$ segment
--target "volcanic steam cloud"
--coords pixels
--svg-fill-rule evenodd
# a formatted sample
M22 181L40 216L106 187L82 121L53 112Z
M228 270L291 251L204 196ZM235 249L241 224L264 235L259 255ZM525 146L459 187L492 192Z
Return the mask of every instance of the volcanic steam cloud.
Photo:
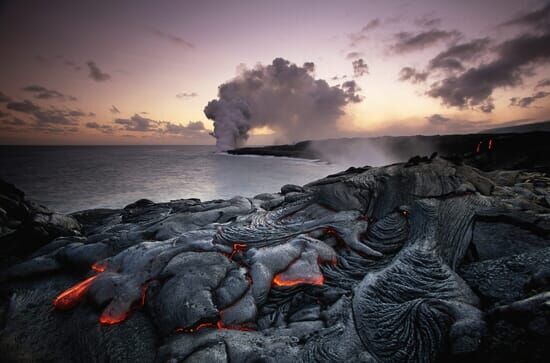
M360 102L363 98L356 93L360 90L355 81L348 81L336 86L331 86L324 80L314 78L313 73L315 68L313 63L309 62L300 67L282 58L277 58L269 65L258 65L251 69L243 68L235 78L219 87L218 98L209 102L204 110L206 116L215 122L213 135L217 140L217 151L224 151L244 145L252 128L267 126L288 140L333 136L338 118L344 114L343 107L348 104Z

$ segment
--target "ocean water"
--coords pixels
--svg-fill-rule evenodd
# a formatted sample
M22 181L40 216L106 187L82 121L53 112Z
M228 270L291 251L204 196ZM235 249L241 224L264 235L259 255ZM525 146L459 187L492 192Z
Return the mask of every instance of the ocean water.
M295 159L270 157L238 156L214 153L215 148L210 146L0 146L0 178L12 183L25 192L26 196L54 210L65 213L94 208L120 208L141 198L161 202L184 198L198 198L202 200L225 199L238 195L250 197L265 192L278 192L282 185L291 183L301 185L347 168L348 166Z

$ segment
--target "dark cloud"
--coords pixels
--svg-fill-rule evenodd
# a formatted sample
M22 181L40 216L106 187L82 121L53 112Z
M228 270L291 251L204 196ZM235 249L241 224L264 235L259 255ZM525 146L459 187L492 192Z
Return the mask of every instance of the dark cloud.
M365 98L357 93L361 91L361 89L357 84L355 81L351 80L352 81L347 81L343 83L341 87L346 97L346 101L350 103L358 103L362 101Z
M8 103L6 106L8 109L19 112L31 114L32 113L40 110L40 107L32 102L28 100L23 100L25 101L16 101Z
M419 72L415 69L411 67L405 67L403 68L402 68L399 74L399 80L402 81L409 81L412 83L417 84L415 83L425 82L429 74L428 72Z
M513 25L516 26L524 26L536 29L540 29L546 31L550 28L550 3L541 8L536 10L519 16L510 20L502 25L509 26Z
M545 78L547 79L543 79L537 82L537 86L536 84L535 89L547 87L550 87L550 78Z
M158 131L160 122L147 118L143 117L138 114L134 114L131 118L119 118L114 120L115 124L121 125L124 130L128 131L147 132L151 132Z
M442 20L430 14L431 15L426 15L416 19L414 22L417 26L429 28L433 28L439 26L442 22Z
M425 118L431 124L436 125L440 125L448 123L452 119L443 116L439 114L434 114Z
M95 81L99 82L104 81L110 80L111 78L110 74L105 73L99 69L99 67L92 61L86 62L89 69L89 77Z
M260 64L251 69L241 68L237 77L219 86L218 99L210 101L204 111L206 116L214 121L214 136L216 137L218 150L226 150L245 143L251 128L269 127L274 130L283 138L293 140L334 135L339 117L344 114L343 108L349 103L360 102L362 98L355 93L359 89L354 81L345 82L342 86L330 86L325 80L315 79L307 69L281 58L275 58L271 64L265 65Z
M136 113L131 118L123 119L121 118L114 120L114 124L122 126L119 130L138 132L151 132L166 135L172 135L187 136L201 134L206 134L208 133L201 121L189 122L188 125L182 125L167 121L159 121L143 117ZM92 126L96 126L94 122Z
M353 69L355 78L356 77L360 77L364 75L369 73L368 65L366 64L362 58L360 58L353 61L352 62Z
M154 29L150 29L150 32L155 35L159 37L167 40L173 43L188 49L194 49L195 45L188 41L178 36L161 31L153 28Z
M353 47L359 44L368 40L368 38L367 34L372 30L380 26L381 25L381 21L377 18L370 21L364 26L362 28L360 31L354 33L348 34L348 37L350 41L350 45Z
M358 52L354 51L355 52L351 52L346 55L346 59L350 59L349 60L358 58L363 56L363 54L362 52Z
M11 102L6 105L6 108L29 116L32 122L31 125L35 128L47 127L43 125L52 125L75 126L79 124L79 118L86 116L88 114L80 110L76 110L65 108L59 108L51 106L47 108L42 107L28 100Z
M78 99L75 97L70 95L66 95L58 91L49 89L39 85L30 85L21 89L24 91L33 94L33 97L39 99L56 99L64 101L75 101Z
M199 95L195 92L192 92L188 93L179 93L175 96L180 99L189 98L193 98L198 96Z
M315 70L315 64L312 62L306 62L303 64L303 68L307 70L309 73L313 73Z
M489 38L481 38L479 39L475 39L469 42L454 45L450 47L436 56L430 61L429 66L430 69L434 69L438 68L450 70L464 70L463 61L468 61L481 54L485 51L490 42Z
M112 106L109 110L111 113L116 114L120 113L120 111L116 106L112 105Z
M23 126L27 124L25 121L14 117L14 118L3 120L1 122L6 125L13 126Z
M490 124L490 120L483 120L473 121L457 119L452 118L444 116L440 114L434 114L425 118L428 124L429 130L442 132L447 133L457 133L474 132L478 131L482 128Z
M440 98L444 105L461 108L469 107L474 108L480 108L485 112L492 110L493 106L490 98L495 88L516 86L521 83L524 76L532 74L530 66L550 61L550 33L539 35L526 34L502 43L496 48L496 58L492 61L481 65L475 68L471 68L459 75L453 75L433 84L427 93L430 97Z
M0 92L0 103L7 103L12 101L11 98L4 94L5 93Z
M410 32L402 32L395 34L396 43L389 48L395 53L406 53L424 49L445 40L457 39L461 34L457 31L447 31L435 29L429 30L414 34Z
M550 95L550 92L540 91L531 96L518 98L519 97L514 97L510 99L510 105L525 108L529 107L532 103L539 99L545 98L546 97Z
M179 135L187 135L191 134L202 133L206 134L207 132L202 121L193 121L185 125L181 125L169 122L163 122L163 127L165 128L161 131L166 134Z
M108 125L100 124L96 122L88 122L85 124L86 128L94 129L107 134L110 134L114 132L114 129L112 125Z
M74 70L74 71L78 71L81 70L81 66L80 66L74 62L69 60L66 60L62 63L66 66Z

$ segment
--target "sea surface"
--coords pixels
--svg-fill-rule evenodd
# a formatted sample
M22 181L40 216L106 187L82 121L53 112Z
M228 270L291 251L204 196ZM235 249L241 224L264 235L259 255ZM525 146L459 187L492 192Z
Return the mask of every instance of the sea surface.
M158 203L183 198L198 198L202 200L225 199L238 195L250 197L265 192L276 192L286 183L301 185L347 168L349 166L296 159L271 157L237 156L215 153L214 146L0 146L0 178L12 183L25 192L27 198L32 199L54 210L64 213L96 208L121 208L143 197Z

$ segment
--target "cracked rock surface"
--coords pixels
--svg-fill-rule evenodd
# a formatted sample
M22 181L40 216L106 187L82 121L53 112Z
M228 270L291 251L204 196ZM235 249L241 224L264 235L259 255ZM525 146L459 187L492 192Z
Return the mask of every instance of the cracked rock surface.
M165 362L331 362L544 361L549 355L550 327L550 179L544 173L520 171L482 171L435 157L413 158L409 162L374 168L354 168L302 186L284 185L279 193L202 202L194 198L163 203L140 200L119 210L87 210L64 217L25 200L22 193L8 184L1 184L0 211L2 249L13 258L4 258L1 271L0 346L3 361L95 362L100 361Z

